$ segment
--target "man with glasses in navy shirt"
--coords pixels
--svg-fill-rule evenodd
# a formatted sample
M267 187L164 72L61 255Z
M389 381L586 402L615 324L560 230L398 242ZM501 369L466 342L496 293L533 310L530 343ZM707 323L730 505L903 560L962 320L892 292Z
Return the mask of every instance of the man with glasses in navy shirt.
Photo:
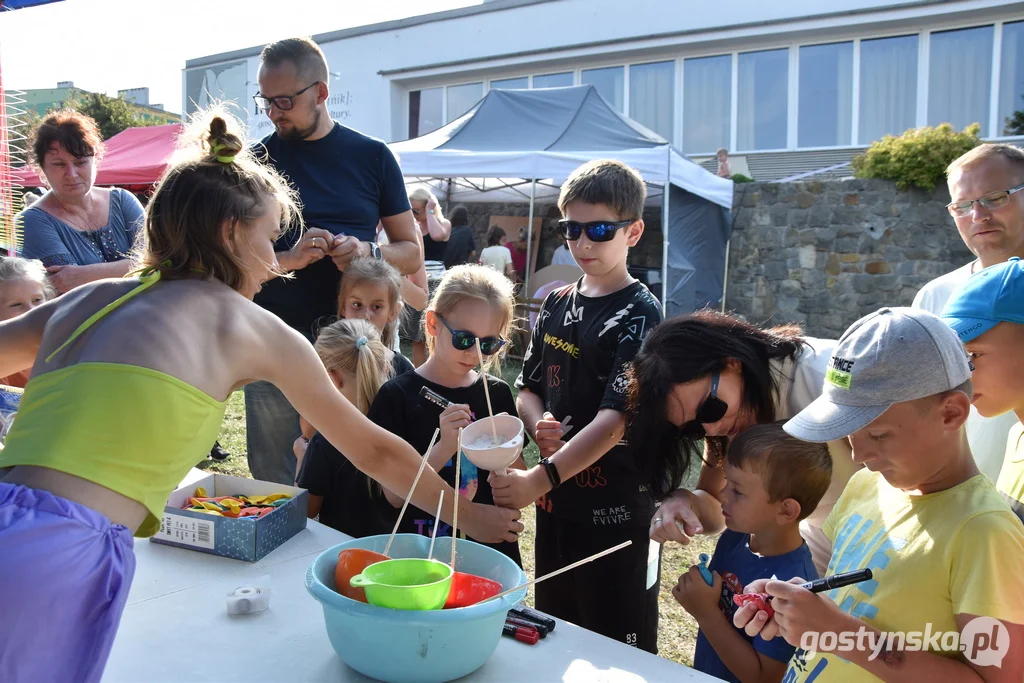
M325 55L312 40L294 38L271 43L263 49L258 77L259 91L253 99L273 123L275 131L259 143L256 154L285 175L300 197L307 230L300 235L296 230L282 235L276 246L280 267L295 274L292 279L276 279L267 283L254 301L312 340L318 325L336 314L339 285L345 267L356 257L372 257L387 260L405 274L416 272L423 260L415 233L415 226L400 167L385 143L334 122L328 113L329 73ZM297 413L280 391L263 381L245 386L248 461L254 478L285 484L293 484L296 464L291 445L301 432ZM377 221L381 222L390 243L378 246L375 241Z
M947 207L966 246L977 258L969 263L926 284L915 297L913 305L939 316L952 294L978 270L1007 261L1012 256L1024 257L1024 150L1009 144L983 144L969 151L951 163L946 172L951 201ZM998 478L1004 457L1009 430L1017 422L1012 412L994 418L984 418L973 407L967 422L967 434L978 468L994 481Z

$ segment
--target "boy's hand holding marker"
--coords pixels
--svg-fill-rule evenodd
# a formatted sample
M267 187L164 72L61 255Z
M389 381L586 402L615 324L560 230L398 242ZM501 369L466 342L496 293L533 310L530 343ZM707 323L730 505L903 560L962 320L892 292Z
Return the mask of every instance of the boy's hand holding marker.
M856 631L863 623L857 618L845 613L827 596L814 594L802 586L806 580L798 577L786 582L765 579L754 581L745 588L748 593L766 593L773 598L771 604L775 614L771 617L752 603L740 607L734 615L733 622L736 627L741 628L750 636L758 635L767 640L781 635L791 646L798 647L805 632L833 632Z
M803 578L795 577L786 582L769 579L759 579L746 586L744 596L767 594L766 601L770 600L770 612L760 609L757 600L745 601L734 614L733 624L750 636L760 635L765 641L780 635L792 646L799 647L804 634L810 632L855 632L864 624L861 620L842 611L832 599L825 595L818 594L828 590L872 579L872 573L868 568L807 582Z

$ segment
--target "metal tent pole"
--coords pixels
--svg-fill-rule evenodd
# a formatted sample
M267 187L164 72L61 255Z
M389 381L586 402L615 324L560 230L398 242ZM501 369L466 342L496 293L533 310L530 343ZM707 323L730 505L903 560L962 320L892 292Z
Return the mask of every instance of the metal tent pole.
M729 261L731 238L727 241L725 252L725 261L723 277L723 287L721 307L721 312L726 313L726 296L728 283Z
M527 248L526 263L524 274L524 297L527 299L531 298L530 293L529 285L531 266L535 265L532 256L532 232L535 206L536 186L536 180L534 177L531 181L531 192L529 208Z
M662 298L663 317L667 317L668 275L669 231L669 205L670 183L667 179L663 189L662 223L663 241L662 285Z

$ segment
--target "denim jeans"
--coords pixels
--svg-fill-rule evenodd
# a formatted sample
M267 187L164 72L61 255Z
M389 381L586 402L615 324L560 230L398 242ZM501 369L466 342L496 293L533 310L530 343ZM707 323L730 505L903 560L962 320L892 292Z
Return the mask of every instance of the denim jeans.
M247 458L252 475L255 479L293 486L295 480L296 459L293 452L293 443L301 434L299 415L282 393L270 382L260 381L244 386L247 439Z

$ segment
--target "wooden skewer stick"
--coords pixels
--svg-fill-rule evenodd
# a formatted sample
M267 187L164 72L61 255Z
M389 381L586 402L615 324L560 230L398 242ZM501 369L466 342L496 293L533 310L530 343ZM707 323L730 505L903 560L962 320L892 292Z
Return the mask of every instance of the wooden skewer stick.
M428 560L432 559L432 554L438 529L440 525L440 517L444 495L444 491L442 490L439 497L439 500L434 522L434 528L431 537L431 541L428 552Z
M455 493L456 497L454 505L452 528L451 555L451 565L453 572L455 569L458 510L461 481L461 465L462 443L462 435L463 431L461 427L458 431L457 450L455 457Z
M477 604L497 599L526 588L587 563L631 545L633 541L629 540L618 545L600 552L587 558L578 561L560 569L507 590Z
M475 341L475 346L481 367L481 371L488 410L494 443L493 445L497 446L501 444L496 429L496 424L494 420L494 415L489 392L488 383L486 375L486 370L484 366L484 359L480 345L479 337Z
M426 466L430 453L439 435L440 429L436 428L429 445L421 461L420 465L401 509L390 537L385 547L383 554L389 557L389 551L399 527L401 521L410 501L411 497Z

